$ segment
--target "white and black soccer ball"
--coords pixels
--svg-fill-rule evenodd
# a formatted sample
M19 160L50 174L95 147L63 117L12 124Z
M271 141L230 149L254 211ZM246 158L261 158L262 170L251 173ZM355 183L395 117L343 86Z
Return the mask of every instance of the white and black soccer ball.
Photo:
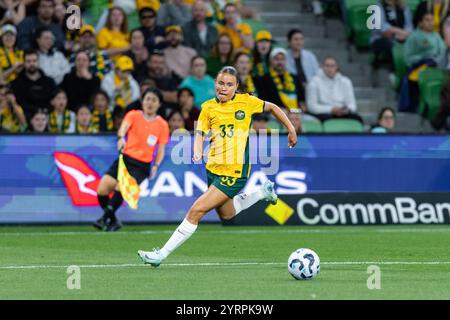
M320 271L320 261L319 257L313 250L305 248L300 248L292 253L289 257L288 262L288 271L295 279L299 280L303 280L312 279L316 277Z

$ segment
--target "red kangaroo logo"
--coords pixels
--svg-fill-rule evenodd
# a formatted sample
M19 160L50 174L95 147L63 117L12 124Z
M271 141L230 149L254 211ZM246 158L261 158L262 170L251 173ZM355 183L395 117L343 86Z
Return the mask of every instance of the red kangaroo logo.
M56 166L57 166L63 181L68 191L74 206L98 206L97 192L96 191L101 177L80 157L74 154L66 152L55 152L53 154Z

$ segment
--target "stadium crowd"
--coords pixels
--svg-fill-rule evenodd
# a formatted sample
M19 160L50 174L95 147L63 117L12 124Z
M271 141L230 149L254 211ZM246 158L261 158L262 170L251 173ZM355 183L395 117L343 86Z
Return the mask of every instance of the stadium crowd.
M257 12L239 1L195 0L127 0L110 1L94 25L87 24L84 18L90 15L90 1L34 0L0 0L0 131L14 133L27 132L74 133L83 134L116 131L127 111L140 108L140 94L148 88L159 88L163 97L163 103L158 113L169 121L171 132L177 129L192 131L203 102L215 97L214 78L222 66L234 65L240 73L240 91L250 93L282 107L301 133L303 119L325 121L331 118L348 118L363 122L358 113L352 81L340 73L338 63L332 55L319 62L313 52L304 48L304 35L300 29L292 28L286 36L287 48L277 46L269 30L254 31L242 18L257 18ZM408 64L417 64L424 57L432 60L444 57L446 45L437 32L424 28L424 18L431 24L436 23L436 15L423 15L418 23L418 29L411 31L411 15L400 1L382 0L385 10L382 31L372 37L373 50L392 61L389 51L393 41L406 41L410 58ZM81 8L83 21L80 29L71 30L66 26L70 15L66 8L74 4ZM279 129L268 115L262 114L254 119L253 127L254 131ZM133 10L137 12L138 25L129 31L129 17ZM413 86L409 93L412 99L417 99ZM426 39L428 48L421 47ZM380 126L388 131L392 128Z

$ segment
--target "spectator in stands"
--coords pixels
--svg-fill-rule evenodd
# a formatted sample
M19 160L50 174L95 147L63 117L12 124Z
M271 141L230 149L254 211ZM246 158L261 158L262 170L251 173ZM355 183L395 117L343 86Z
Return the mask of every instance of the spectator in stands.
M117 106L123 109L129 104L140 98L139 86L136 80L132 76L131 74L134 69L134 64L130 57L126 56L121 56L117 61L115 70L106 75L101 84L101 89L107 93L110 99L110 109L113 110Z
M262 77L268 73L270 62L270 55L272 48L272 35L269 31L265 30L261 30L256 33L255 39L255 45L253 51L253 75L258 77Z
M184 44L196 50L199 55L206 58L209 54L215 42L217 41L218 35L217 29L211 24L207 23L206 18L207 9L206 4L204 0L196 0L192 6L192 20L186 23L182 26L184 38Z
M111 62L108 55L103 51L97 50L97 44L96 40L95 29L90 25L84 25L79 32L79 50L86 51L89 55L89 59L90 63L89 70L93 75L97 76L101 80L103 80L104 76L112 70ZM70 56L70 63L72 69L75 65L75 53Z
M97 36L97 42L99 49L104 50L116 63L117 60L122 54L130 49L129 37L128 32L128 24L127 17L123 9L119 7L112 7L109 11L105 27L100 30Z
M371 127L370 133L387 133L393 130L395 126L395 112L392 108L388 107L384 107L379 113L377 119L377 123Z
M234 51L233 45L231 39L228 34L220 34L212 50L210 55L206 58L207 64L207 73L211 76L215 78L217 74L224 66L231 65L232 63Z
M174 110L168 115L167 119L169 127L169 130L170 134L176 133L177 134L181 134L189 132L185 129L185 124L184 119L180 111L176 110Z
M154 81L157 89L159 89L163 97L163 101L162 105L158 111L159 114L165 117L170 113L170 109L175 109L177 106L177 92L179 83L179 79L170 71L166 64L165 57L162 51L157 50L151 53L150 58L147 65L148 71L146 77Z
M418 78L419 72L426 67L432 67L441 65L443 63L445 54L445 45L439 33L433 31L433 14L425 12L419 19L418 28L412 32L405 42L404 51L405 61L409 69L401 85L400 92L399 107L399 111L404 112L415 112L419 104L420 96L419 97Z
M178 97L179 109L181 113L185 123L185 128L189 131L193 131L195 128L195 123L198 119L200 112L200 110L194 106L194 94L192 90L188 88L180 88L178 91Z
M140 29L141 29L144 35L145 40L145 44L149 52L151 52L155 49L161 49L164 44L165 31L163 26L160 26L156 24L157 19L157 15L156 10L150 7L144 7L139 10L139 17L141 25Z
M318 73L307 85L307 105L308 111L314 115L322 121L332 118L350 118L363 122L360 116L355 113L357 109L353 87L351 80L338 72L338 65L336 59L332 57L326 57L323 62L322 68Z
M22 108L17 102L14 93L7 88L5 83L0 83L0 132L4 131L14 133L24 132L27 127L27 121L24 112Z
M302 127L301 116L300 118L301 110L299 109L292 109L287 112L288 119L290 120L294 127L298 135L299 134L303 132Z
M47 27L52 33L54 37L54 45L59 50L64 50L64 43L65 39L63 31L60 25L53 22L54 8L55 5L54 0L40 0L37 10L37 16L29 16L18 25L18 47L25 51L26 51L35 47L36 32L43 27Z
M8 24L17 25L24 20L26 12L26 8L24 2L19 0L0 0L0 25L4 25Z
M23 69L23 51L16 47L16 39L17 31L15 26L7 24L1 27L1 36L0 59L0 66L3 72L6 83L10 83L12 81L17 78L18 73Z
M110 101L109 97L105 91L100 90L95 93L93 98L92 127L98 132L108 132L113 130L114 126L112 113L109 109L109 105Z
M113 113L112 112L114 128L113 131L117 132L118 131L120 127L125 114L125 110L119 107L115 107Z
M92 116L91 111L87 105L81 105L78 107L77 114L77 118L76 133L79 134L94 134L99 132L96 129L92 124Z
M148 90L149 89L155 89L156 87L155 81L151 79L145 79L139 82L140 93L141 93L140 99L133 102L126 107L125 114L132 110L142 110L142 103L141 99L142 97L142 93ZM159 107L158 111L158 115L159 113L160 109Z
M423 0L417 7L413 19L414 27L417 27L420 23L420 21L425 13L430 13L433 17L433 22L432 27L433 31L441 34L445 42L446 47L450 47L450 2L447 0Z
M234 50L239 51L250 52L254 45L251 27L245 23L240 23L240 16L236 4L232 3L227 3L224 8L224 25L218 25L217 27L219 34L224 33L229 35L233 44Z
M139 79L145 76L145 72L148 58L149 58L149 53L145 45L145 39L142 30L138 29L131 30L130 37L131 47L129 51L125 52L125 55L129 56L133 60L134 66L134 70L132 74L135 79Z
M380 28L376 28L372 30L370 38L371 47L375 55L373 65L376 69L385 61L393 72L394 69L392 52L392 48L395 43L403 43L413 30L412 15L410 10L407 5L404 4L404 1L398 0L380 0L378 5L381 9L381 21Z
M288 109L295 109L299 108L301 102L304 101L302 88L298 88L296 77L288 72L286 68L286 59L287 53L285 49L281 48L276 48L271 51L269 72L265 76L255 78L255 85L260 99L273 102L281 107L284 107Z
M241 52L237 54L235 58L234 65L239 74L239 92L244 93L249 93L256 96L256 90L253 79L251 73L251 59L248 53Z
M404 52L406 63L408 67L416 67L416 64L421 64L426 60L432 60L435 65L439 65L443 59L445 51L445 44L440 35L440 34L434 31L433 26L434 19L432 13L424 13L419 20L418 28L412 32L405 42Z
M24 53L24 69L20 72L18 76L12 83L11 87L19 103L23 108L28 120L33 115L38 108L47 108L52 97L52 93L55 89L56 85L53 79L45 75L42 70L39 69L39 63L37 51L32 50Z
M67 109L67 102L68 102L66 94L63 89L56 89L53 94L53 97L50 103L53 109L49 117L49 131L52 133L74 133L76 129L76 116L74 112Z
M157 24L165 26L176 25L182 25L190 20L192 16L191 11L191 7L183 2L184 0L169 0L163 4L158 12L157 20Z
M286 67L290 73L297 76L298 83L297 84L298 87L306 87L307 82L309 82L317 73L320 68L318 61L315 55L311 51L304 49L304 36L301 30L297 29L291 29L288 33L287 37L288 41L289 48L287 51L287 63Z
M191 61L191 75L185 78L180 85L180 88L187 88L191 89L194 93L195 100L194 101L194 105L200 109L202 103L206 101L215 97L215 83L214 79L210 76L206 74L206 60L200 56L195 56Z
M54 43L54 37L52 33L48 28L45 27L36 32L38 48L39 60L39 64L41 68L47 76L51 77L55 82L58 86L61 83L65 75L70 72L70 66L68 61L62 53L53 47Z
M189 47L182 45L183 37L182 31L181 27L177 26L169 26L165 29L166 35L166 40L169 46L164 49L164 53L166 60L167 65L172 72L178 77L182 79L186 78L189 74L191 66L191 60L198 54L195 50Z
M431 122L432 126L437 130L445 129L446 131L450 131L450 78L443 84L441 91L440 98L440 108L436 116Z
M70 110L77 110L78 106L84 104L89 104L93 95L100 88L100 79L89 71L90 62L88 53L84 51L80 51L76 53L75 60L75 66L70 73L65 75L61 87L67 92L68 100L68 105Z
M256 134L264 133L268 133L271 131L268 127L269 117L266 113L260 113L262 114L257 114L253 116L252 124L252 128Z
M30 122L29 132L36 133L43 133L48 132L48 116L47 112L43 109L37 109L35 113L32 116Z

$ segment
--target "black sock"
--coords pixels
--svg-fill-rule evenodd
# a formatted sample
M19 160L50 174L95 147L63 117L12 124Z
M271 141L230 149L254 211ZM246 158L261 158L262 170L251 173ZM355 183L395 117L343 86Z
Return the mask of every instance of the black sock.
M114 191L114 192L113 196L109 202L108 206L106 207L105 214L112 222L115 222L116 220L115 211L121 206L123 202L123 198L120 192L121 191Z
M101 195L99 194L97 195L98 201L102 209L105 210L107 207L110 201L109 197L105 195Z

